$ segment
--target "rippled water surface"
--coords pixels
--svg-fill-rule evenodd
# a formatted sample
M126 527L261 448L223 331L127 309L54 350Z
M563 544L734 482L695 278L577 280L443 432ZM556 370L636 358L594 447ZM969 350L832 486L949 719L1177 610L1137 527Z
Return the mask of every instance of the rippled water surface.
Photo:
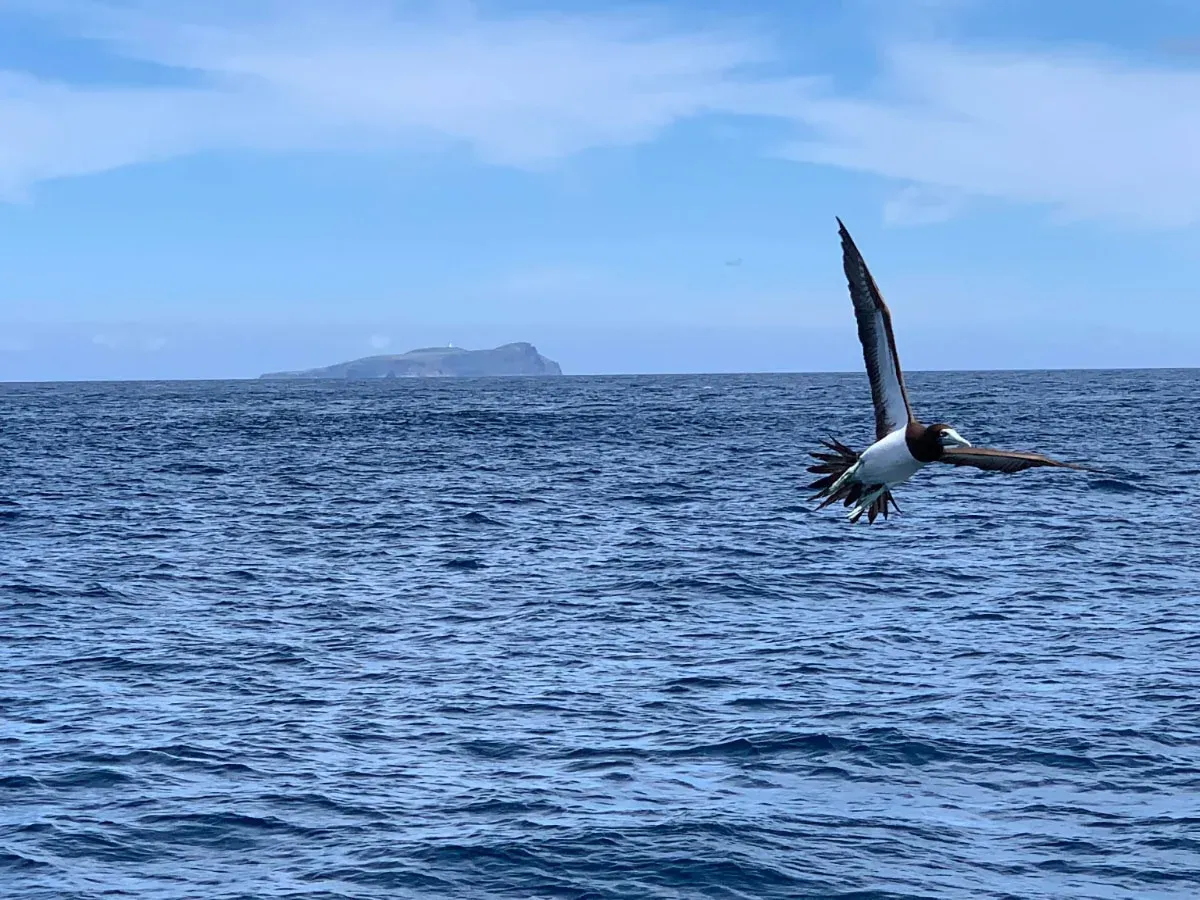
M1200 372L913 374L909 391L926 421L948 420L975 443L1038 450L1104 467L1109 475L1040 470L1013 475L927 469L896 493L903 513L869 527L805 503L807 451L828 432L861 449L870 430L869 394L862 375L331 383L0 385L0 896L7 898L788 898L1195 898L1200 890Z

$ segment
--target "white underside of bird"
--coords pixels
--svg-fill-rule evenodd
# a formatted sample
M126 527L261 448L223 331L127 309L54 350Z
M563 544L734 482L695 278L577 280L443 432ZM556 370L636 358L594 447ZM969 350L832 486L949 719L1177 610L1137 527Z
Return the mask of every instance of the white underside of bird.
M864 493L857 504L848 514L848 518L857 519L884 493L893 487L907 481L927 464L915 459L909 449L906 437L906 427L901 427L889 433L863 451L856 463L852 466L828 489L828 493L833 493L845 483L855 481L875 488ZM949 428L946 443L961 446L971 446L969 442Z

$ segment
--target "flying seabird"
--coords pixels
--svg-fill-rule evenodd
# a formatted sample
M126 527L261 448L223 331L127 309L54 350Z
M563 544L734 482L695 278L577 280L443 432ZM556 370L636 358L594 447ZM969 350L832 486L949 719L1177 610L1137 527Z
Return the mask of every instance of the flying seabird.
M822 442L829 452L811 452L819 462L807 470L822 476L808 487L818 492L810 499L825 498L818 509L840 500L851 510L847 518L856 523L865 512L869 524L881 513L887 519L890 505L899 510L890 490L908 479L927 464L935 462L1010 473L1045 466L1093 471L1075 464L1061 462L1036 453L1006 451L974 446L947 423L923 424L912 414L894 340L890 312L863 258L841 220L837 218L844 265L872 395L875 413L876 441L860 454L834 438Z

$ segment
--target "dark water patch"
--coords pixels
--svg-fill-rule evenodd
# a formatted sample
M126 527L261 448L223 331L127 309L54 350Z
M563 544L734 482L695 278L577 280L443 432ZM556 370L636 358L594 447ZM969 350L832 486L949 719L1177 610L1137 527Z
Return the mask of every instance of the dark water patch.
M1128 481L1119 480L1111 478L1101 478L1090 481L1090 487L1095 490L1104 491L1115 493L1135 493L1152 489L1147 486L1134 484Z
M379 896L398 897L420 896L413 893L419 891L432 896L454 896L461 892L456 880L436 877L424 872L424 865L403 864L395 861L371 859L352 866L320 870L304 875L302 879L313 883L344 882L357 888L351 893L306 890L302 892L283 894L284 897L308 900L353 900L361 895L357 887L375 888L382 892Z
M472 511L463 515L460 520L467 524L481 526L498 526L502 524L499 520L490 517L482 513L476 511Z
M732 678L719 676L687 676L674 679L667 683L667 689L712 689L721 688L738 684L737 680Z
M736 738L712 744L701 744L673 751L671 755L684 756L733 757L762 757L793 753L802 754L827 753L852 748L853 742L820 733L810 734L787 734L769 735L752 738Z
M229 470L215 465L193 462L179 462L165 465L156 471L166 474L200 476L217 476L229 474Z
M133 777L123 772L114 769L102 767L86 767L73 769L60 774L42 776L40 780L46 787L56 790L65 790L99 788L110 788L130 784L136 781Z
M454 569L466 571L473 571L485 568L485 564L477 559L461 557L443 561L442 566L449 569Z
M324 828L299 826L276 816L259 816L228 812L204 813L149 814L138 816L131 830L141 846L157 844L247 852L285 840L318 840L325 835Z
M8 872L17 875L31 876L37 874L57 872L57 867L51 863L0 848L0 873Z
M69 669L88 669L103 673L162 672L171 671L174 667L173 663L165 661L152 661L141 658L112 655L98 655L59 659L51 659L39 664L46 667Z
M512 759L523 755L528 751L519 744L508 742L483 739L465 742L459 746L464 753L483 758L503 760Z
M78 596L83 599L88 599L114 601L128 601L132 597L127 593L114 587L101 584L92 584L79 592Z
M240 581L251 582L259 580L261 576L252 571L245 569L238 568L229 570L224 573L225 577Z
M793 702L778 698L764 697L747 697L743 698L738 698L728 701L728 705L750 709L760 708L765 709L784 709L793 706Z

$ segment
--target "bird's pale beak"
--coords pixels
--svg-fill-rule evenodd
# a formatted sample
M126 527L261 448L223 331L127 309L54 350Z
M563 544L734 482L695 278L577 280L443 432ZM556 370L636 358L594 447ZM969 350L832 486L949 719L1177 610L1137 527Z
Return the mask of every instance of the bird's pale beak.
M942 433L941 437L943 446L952 447L970 447L973 445L953 429L945 429Z

